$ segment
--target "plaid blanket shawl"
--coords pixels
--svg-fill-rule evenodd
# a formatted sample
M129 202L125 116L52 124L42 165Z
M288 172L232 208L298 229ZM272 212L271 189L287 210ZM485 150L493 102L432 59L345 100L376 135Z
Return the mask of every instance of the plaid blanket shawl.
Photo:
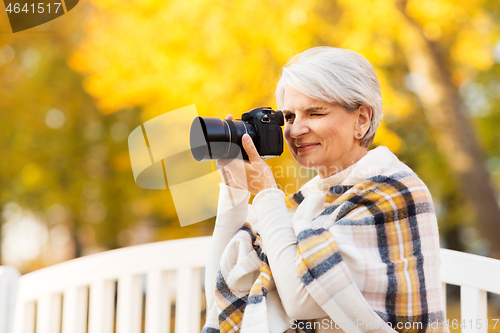
M439 246L436 220L431 197L425 185L409 168L390 174L373 176L357 184L334 186L326 193L324 211L312 221L304 219L294 221L293 225L297 238L296 266L298 275L309 293L335 323L344 331L350 333L383 332L433 333L448 332L445 320L439 273ZM246 223L238 232L226 248L219 268L216 285L216 303L213 309L209 309L203 333L226 332L268 332L266 301L267 290L274 286L271 271L258 234ZM300 191L285 200L290 210L298 206L307 195L307 191ZM364 276L362 283L355 277Z

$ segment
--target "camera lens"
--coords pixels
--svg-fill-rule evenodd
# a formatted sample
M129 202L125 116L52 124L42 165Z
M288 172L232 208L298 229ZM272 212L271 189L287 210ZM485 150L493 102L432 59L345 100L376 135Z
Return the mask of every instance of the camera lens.
M190 139L191 151L194 157L197 161L210 160L215 159L211 156L218 155L223 155L229 150L230 136L230 130L227 124L224 123L221 119L215 118L208 118L196 117L191 126ZM211 144L216 142L219 143L215 145Z
M216 160L223 158L231 159L237 157L241 152L241 138L247 132L255 140L256 135L254 129L250 124L240 121L223 120L216 118L210 118L196 117L191 126L190 139L191 151L194 158L198 161Z

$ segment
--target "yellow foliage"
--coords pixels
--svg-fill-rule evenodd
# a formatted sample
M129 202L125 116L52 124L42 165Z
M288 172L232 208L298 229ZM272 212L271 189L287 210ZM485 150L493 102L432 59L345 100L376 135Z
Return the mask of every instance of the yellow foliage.
M407 66L395 55L407 46L415 43L406 15L420 28L427 39L450 46L449 63L454 82L458 85L470 75L469 69L486 70L493 64L492 47L499 36L498 26L482 8L485 0L409 0L404 15L396 6L397 0L340 0L336 3L294 0L286 2L255 0L240 0L226 3L200 0L166 2L157 0L90 0L95 9L85 24L85 36L69 61L71 67L86 74L85 88L97 99L102 112L109 113L128 106L142 106L144 121L170 110L195 103L201 116L224 117L230 112L237 118L249 108L266 105L275 106L274 91L280 68L292 55L311 47L324 44L351 49L364 55L375 67L381 84L386 118L403 119L416 110L413 96L404 87L404 76L398 86L394 85L393 68ZM402 149L401 138L382 125L375 142L386 145L396 152Z
M28 163L30 164L25 165L21 171L21 180L24 186L31 189L36 187L40 184L43 179L42 178L42 172L41 168L37 165L33 163Z
M380 145L388 147L393 153L397 154L403 147L404 143L397 134L388 129L385 124L381 124L378 129L374 141L374 145L380 146Z
M494 62L493 53L492 55L491 47L486 39L481 37L476 30L468 29L458 33L460 38L458 39L456 43L451 49L451 55L456 62L461 64L465 64L468 66L476 69L482 71L490 69Z
M130 170L131 170L131 165L130 158L129 154L126 152L119 155L113 157L112 161L113 169L117 171Z
M201 111L208 108L213 116L222 116L229 112L241 114L260 100L260 104L271 104L274 80L278 75L275 58L286 59L291 52L296 52L307 45L297 47L286 43L287 48L283 49L280 43L275 43L276 39L292 41L295 36L290 36L285 29L276 24L274 13L255 9L266 4L255 4L244 1L234 6L217 4L204 0L192 2L175 2L168 4L150 1L129 1L126 6L110 1L92 1L98 7L86 26L87 36L70 60L71 67L90 76L84 87L98 99L103 112L112 112L127 105L161 104L170 108L195 103ZM288 16L302 24L308 20L302 7L287 6ZM163 108L156 111L156 115L165 112Z

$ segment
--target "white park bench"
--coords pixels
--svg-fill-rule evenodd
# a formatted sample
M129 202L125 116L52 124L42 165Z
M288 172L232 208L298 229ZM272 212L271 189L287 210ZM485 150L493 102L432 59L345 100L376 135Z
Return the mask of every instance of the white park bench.
M170 333L171 308L174 303L174 333L200 333L200 322L205 304L202 294L202 271L207 259L210 237L200 237L147 244L109 251L76 259L39 270L22 276L19 281L13 325L13 331L9 331L9 310L11 313L17 275L12 269L0 270L0 333L141 333ZM442 263L441 272L443 283L461 286L461 316L475 323L477 319L484 324L478 330L474 324L462 329L462 333L486 333L486 292L500 294L500 260L443 249L441 253ZM11 293L5 294L6 287Z
M75 259L24 275L20 278L14 317L13 331L4 333L35 333L36 324L36 333L86 333L106 333L132 333L141 332L143 317L145 321L145 333L170 332L170 321L171 301L175 300L175 332L200 332L200 324L202 305L202 271L207 259L210 237L200 237L154 243L108 251ZM145 303L143 307L143 295L145 291Z

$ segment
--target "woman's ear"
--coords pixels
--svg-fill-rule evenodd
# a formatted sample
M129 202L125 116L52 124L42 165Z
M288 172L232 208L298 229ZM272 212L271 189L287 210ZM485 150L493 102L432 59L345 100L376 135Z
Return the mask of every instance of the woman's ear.
M363 138L368 131L370 127L371 120L372 114L372 109L371 107L366 105L361 105L363 106L360 106L358 115L355 128L355 136L358 140L359 139Z

